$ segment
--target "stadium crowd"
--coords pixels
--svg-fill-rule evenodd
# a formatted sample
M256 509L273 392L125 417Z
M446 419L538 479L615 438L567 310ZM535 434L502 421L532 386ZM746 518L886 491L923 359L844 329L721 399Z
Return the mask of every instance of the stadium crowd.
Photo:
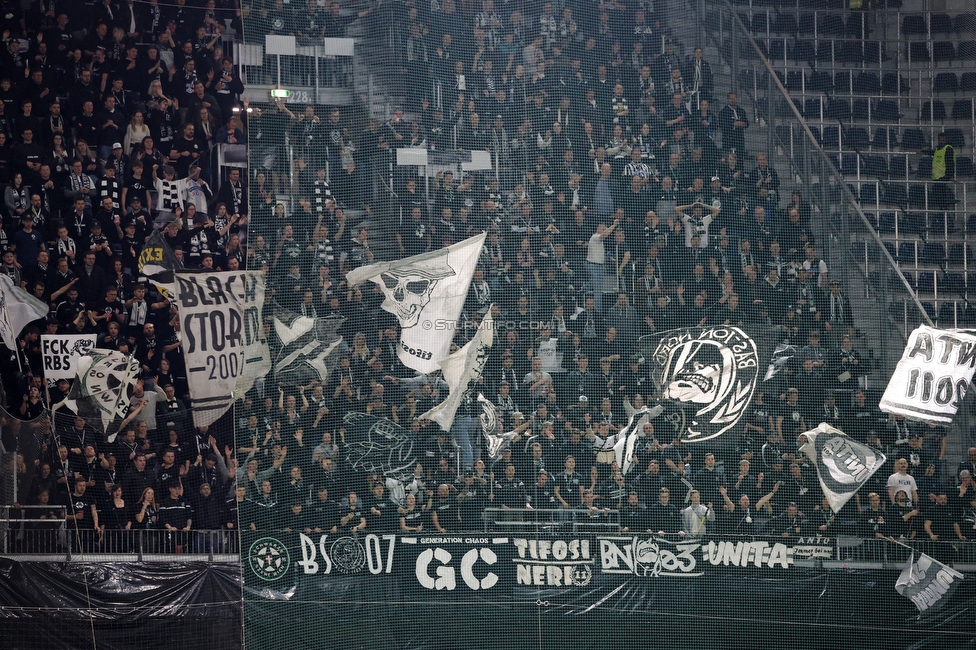
M946 431L882 415L848 297L817 251L815 211L800 192L789 193L764 153L749 150L746 132L755 123L735 93L719 89L703 51L667 25L662 5L610 1L584 12L580 3L404 2L381 6L366 22L369 30L395 28L409 102L382 124L346 109L274 104L262 112L236 100L243 87L219 47L222 8L192 9L180 0L134 36L111 20L115 45L96 19L76 51L72 36L62 50L78 75L42 93L50 79L34 52L57 36L26 39L20 76L1 81L10 140L4 272L52 304L52 317L21 337L23 415L41 413L45 402L37 334L98 331L99 346L134 351L144 371L119 438L109 444L81 418L64 420L35 466L23 462L25 503L64 508L72 527L184 530L398 531L482 529L486 507L560 521L569 509L597 519L618 510L621 529L674 535L839 533L960 540L976 533L976 448L964 459L947 458ZM156 226L189 268L264 270L272 304L308 317L343 316L344 353L327 381L287 387L269 375L239 404L232 427L194 428L185 403L186 385L174 308L150 286L136 284L139 249ZM345 214L358 207L395 225L392 245L400 257L435 250L487 230L488 234L454 343L464 345L489 309L499 329L479 388L520 438L494 461L481 448L475 403L464 404L450 433L419 417L447 395L438 375L416 375L397 359L398 326L375 285L348 286L345 274L376 259L369 226L352 227ZM633 410L659 397L635 343L643 335L678 327L725 324L772 336L797 350L773 379L762 383L746 417L716 445L687 443L662 420L649 423L636 454L637 469L623 477L609 449ZM796 436L825 421L893 458L839 516L830 513L810 464L796 450ZM361 472L346 461L345 415L358 411L389 419L410 432L417 465L403 476ZM394 150L404 147L492 151L491 172L437 175L427 196L422 177L405 167L392 174L394 199L375 200L374 187ZM266 17L275 33L328 33L319 2L290 12L279 3L245 2L242 15ZM207 153L214 142L245 142L250 133L261 168L218 170ZM544 366L540 352L553 341L562 367ZM54 404L69 387L49 387ZM56 15L54 34L71 33ZM131 38L155 45L125 49ZM268 326L272 355L281 346ZM169 73L158 60L173 55Z

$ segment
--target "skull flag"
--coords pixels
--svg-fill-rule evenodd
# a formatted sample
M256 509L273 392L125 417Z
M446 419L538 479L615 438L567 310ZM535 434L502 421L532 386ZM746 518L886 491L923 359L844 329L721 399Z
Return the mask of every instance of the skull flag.
M382 308L397 317L401 328L398 356L403 364L422 373L430 373L439 369L438 362L448 357L457 321L463 306L486 235L483 233L445 248L391 262L381 262L357 268L348 274L347 280L351 286L370 280L377 284L385 295Z

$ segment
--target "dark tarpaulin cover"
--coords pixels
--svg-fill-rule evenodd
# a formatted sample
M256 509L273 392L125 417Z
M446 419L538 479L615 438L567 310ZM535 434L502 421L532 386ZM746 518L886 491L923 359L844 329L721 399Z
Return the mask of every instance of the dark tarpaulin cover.
M154 647L163 640L171 647L195 647L206 639L208 650L241 648L241 585L239 564L197 562L80 564L76 563L21 562L0 557L0 648L95 648L92 639L92 625L99 649L138 647L145 644Z

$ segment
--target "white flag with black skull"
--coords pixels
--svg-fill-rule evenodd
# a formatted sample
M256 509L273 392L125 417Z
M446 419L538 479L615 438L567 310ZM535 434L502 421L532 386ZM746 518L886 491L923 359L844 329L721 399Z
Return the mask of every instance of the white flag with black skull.
M398 357L404 365L422 373L429 373L438 369L438 362L447 357L456 327L486 235L483 233L445 248L391 262L380 262L354 269L347 276L348 284L354 285L370 280L376 283L386 296L381 308L398 317L401 330Z
M819 480L824 494L834 512L838 512L858 490L880 467L886 460L886 456L881 452L854 440L841 431L825 423L821 423L814 429L801 434L798 439L799 451L807 456L816 468Z
M443 377L449 388L449 396L424 414L420 417L437 422L443 430L450 431L458 408L482 373L487 362L493 342L494 323L490 310L483 319L474 337L461 348L439 362L443 372Z

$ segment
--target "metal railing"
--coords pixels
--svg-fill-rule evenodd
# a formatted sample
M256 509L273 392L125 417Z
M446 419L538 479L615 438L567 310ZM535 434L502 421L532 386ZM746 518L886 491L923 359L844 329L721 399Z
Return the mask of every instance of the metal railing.
M11 520L9 527L0 528L0 555L51 555L66 556L69 560L75 555L126 555L141 560L147 556L164 555L204 555L211 559L217 555L234 555L240 552L238 530L201 530L179 531L151 530L111 530L75 529L72 523L62 520Z
M590 509L579 508L569 509L490 508L486 508L484 512L485 532L585 533L618 532L620 528L620 511L615 509L596 508Z

